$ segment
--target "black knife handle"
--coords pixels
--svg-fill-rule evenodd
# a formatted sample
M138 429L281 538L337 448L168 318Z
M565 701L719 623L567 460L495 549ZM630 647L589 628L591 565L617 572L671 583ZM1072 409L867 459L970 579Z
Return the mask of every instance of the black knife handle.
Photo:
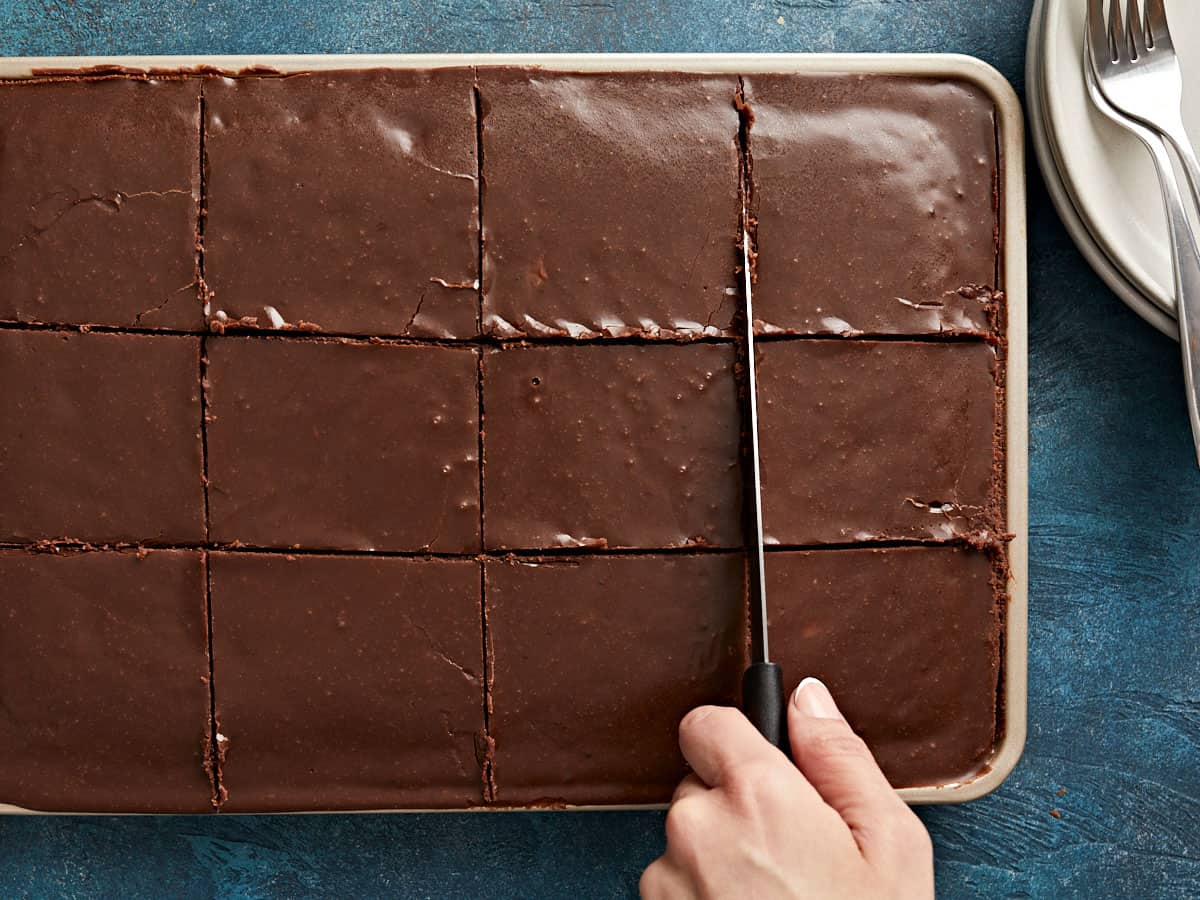
M787 752L787 732L782 669L779 665L767 662L754 662L745 670L742 686L742 708L745 715L756 728L772 745Z

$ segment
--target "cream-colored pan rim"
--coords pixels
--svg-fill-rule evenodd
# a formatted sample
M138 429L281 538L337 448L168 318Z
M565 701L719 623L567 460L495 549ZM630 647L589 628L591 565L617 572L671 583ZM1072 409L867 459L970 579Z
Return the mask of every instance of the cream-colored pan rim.
M1001 699L1004 711L1002 736L984 772L961 783L898 790L900 797L910 804L959 803L978 798L997 788L1015 767L1024 748L1027 726L1028 572L1027 304L1026 244L1027 240L1023 116L1014 90L997 70L977 58L954 54L789 54L785 53L523 54L196 55L75 57L20 57L0 59L0 78L24 78L44 70L78 71L111 65L146 71L203 68L236 72L257 67L286 72L356 68L432 68L458 66L523 65L562 71L619 71L652 70L747 74L780 73L835 73L888 74L964 80L984 90L995 104L999 134L1003 245L1003 285L1007 299L1006 433L1007 437L1007 527L1014 536L1009 546L1010 575L1004 633ZM0 814L32 811L0 803ZM657 807L590 806L570 809L653 808Z

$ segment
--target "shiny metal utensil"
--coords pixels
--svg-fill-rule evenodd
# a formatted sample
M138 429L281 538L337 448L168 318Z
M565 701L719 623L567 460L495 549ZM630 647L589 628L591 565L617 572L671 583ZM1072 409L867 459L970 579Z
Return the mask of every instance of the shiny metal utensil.
M1145 0L1145 17L1138 11L1142 0L1124 0L1126 13L1122 16L1122 0L1110 0L1106 28L1102 0L1089 0L1088 21L1092 58L1101 91L1116 110L1139 121L1165 137L1179 156L1189 183L1194 204L1200 213L1200 163L1185 128L1182 113L1183 76L1171 36L1163 0Z
M1102 0L1089 0L1089 27L1085 34L1084 75L1092 101L1104 115L1131 132L1141 140L1154 160L1166 209L1171 248L1188 409L1198 464L1200 464L1200 384L1196 381L1200 375L1200 246L1188 219L1183 197L1164 139L1159 133L1120 111L1104 91L1100 75L1103 61L1107 58L1108 33L1103 28Z
M750 238L747 231L743 228L742 247L744 303L743 311L746 330L746 361L748 381L749 407L750 462L752 471L752 495L754 531L754 544L751 562L751 618L754 658L744 674L742 689L742 708L744 713L766 739L776 747L785 748L786 725L782 669L769 660L768 630L759 438Z

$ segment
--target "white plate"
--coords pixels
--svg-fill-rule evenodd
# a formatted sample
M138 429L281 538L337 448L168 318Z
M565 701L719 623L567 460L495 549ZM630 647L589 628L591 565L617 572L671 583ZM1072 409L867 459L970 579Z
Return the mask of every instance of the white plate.
M1168 336L1178 340L1177 323L1172 315L1146 297L1117 267L1098 243L1076 208L1075 199L1068 190L1059 172L1058 152L1046 128L1042 46L1042 37L1045 0L1036 0L1031 18L1026 61L1026 100L1033 146L1050 197L1065 227L1081 253L1109 288L1147 322Z
M1087 0L1046 0L1041 46L1046 126L1059 155L1060 173L1080 215L1101 248L1139 292L1164 309L1173 310L1175 306L1165 216L1152 161L1136 137L1105 118L1091 104L1083 77L1082 56ZM1180 55L1185 81L1195 88L1185 92L1185 121L1192 135L1200 140L1200 4L1193 0L1165 0L1174 43Z

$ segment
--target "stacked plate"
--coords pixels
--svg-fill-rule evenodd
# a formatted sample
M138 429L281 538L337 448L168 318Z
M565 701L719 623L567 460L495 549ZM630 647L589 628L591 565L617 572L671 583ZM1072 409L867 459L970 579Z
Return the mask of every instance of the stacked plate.
M1051 198L1076 244L1108 286L1146 320L1165 333L1177 338L1174 292L1166 223L1157 178L1149 155L1136 138L1102 116L1091 106L1083 76L1083 43L1088 0L1036 0L1027 46L1027 103L1034 146ZM1181 61L1185 82L1184 118L1194 142L1200 142L1200 3L1195 0L1165 0L1173 39Z

